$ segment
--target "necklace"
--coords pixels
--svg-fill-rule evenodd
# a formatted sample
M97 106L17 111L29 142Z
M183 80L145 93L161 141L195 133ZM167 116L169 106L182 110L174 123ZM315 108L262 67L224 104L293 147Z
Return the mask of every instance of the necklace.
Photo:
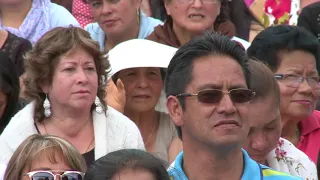
M86 154L88 152L90 147L94 140L94 135L93 135L92 139L89 144L85 152ZM46 135L49 135L47 131L45 123L43 123Z
M155 122L153 126L152 130L149 136L148 137L146 142L145 145L146 147L148 145L151 138L155 130L155 129L157 122ZM157 112L154 119L155 120L156 120L157 114Z

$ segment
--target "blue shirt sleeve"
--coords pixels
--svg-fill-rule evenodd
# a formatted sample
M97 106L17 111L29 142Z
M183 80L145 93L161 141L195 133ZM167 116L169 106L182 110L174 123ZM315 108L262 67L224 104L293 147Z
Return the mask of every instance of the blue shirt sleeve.
M76 26L77 27L81 27L79 23L69 11L63 7L57 4L53 3L51 3L50 10L50 27L51 29L57 27L66 27L70 25Z

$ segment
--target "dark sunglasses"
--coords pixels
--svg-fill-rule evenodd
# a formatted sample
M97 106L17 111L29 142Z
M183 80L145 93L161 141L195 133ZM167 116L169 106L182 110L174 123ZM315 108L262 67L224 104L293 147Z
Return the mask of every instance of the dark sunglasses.
M216 104L220 102L225 94L229 94L230 98L231 98L232 102L237 103L243 103L251 101L255 94L255 92L253 92L249 89L241 88L237 88L239 89L232 89L227 92L217 89L212 89L202 90L195 94L193 93L184 93L176 95L176 97L182 97L197 96L198 101L202 103L211 104Z
M63 172L63 171L33 171L28 173L24 176L29 176L30 180L54 180L58 179L55 177L59 176L60 178L60 180L82 180L84 179L84 175L85 173L77 171L64 171L65 172L62 174L53 174L53 172Z

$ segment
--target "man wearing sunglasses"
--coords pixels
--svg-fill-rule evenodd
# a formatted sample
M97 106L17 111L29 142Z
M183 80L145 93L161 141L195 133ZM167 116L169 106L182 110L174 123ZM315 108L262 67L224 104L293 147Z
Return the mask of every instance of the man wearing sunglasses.
M247 58L242 47L226 37L213 33L206 33L204 36L193 39L178 50L172 59L167 70L167 74L165 84L165 91L167 95L167 105L171 118L175 125L179 136L183 143L183 149L169 169L169 173L172 179L177 180L213 180L217 179L244 180L283 180L298 179L287 174L275 171L252 160L245 151L241 148L249 132L248 115L249 107L249 103L255 93L250 90L249 82L250 74L247 67Z

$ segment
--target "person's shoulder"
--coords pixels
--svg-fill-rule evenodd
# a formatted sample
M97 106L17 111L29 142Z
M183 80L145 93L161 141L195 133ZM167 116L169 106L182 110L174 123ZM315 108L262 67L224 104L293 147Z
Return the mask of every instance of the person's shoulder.
M277 171L266 166L262 165L261 164L262 168L262 173L264 180L302 180L302 178L298 177L292 176L289 174L283 172Z
M163 22L161 20L151 17L146 17L146 19L150 26L155 27L159 25L163 25Z
M107 123L110 128L112 128L113 132L118 135L118 138L122 137L124 142L121 146L124 148L128 148L145 149L143 141L141 136L140 131L134 122L132 121L127 117L118 111L113 108L109 106L108 105L107 114Z
M108 122L112 123L115 126L120 127L124 127L120 129L122 130L131 131L139 131L138 127L137 127L133 121L132 121L126 116L121 113L110 106L108 106L107 111L107 118Z
M51 2L49 10L50 16L49 22L50 21L51 28L62 26L62 27L71 25L75 26L80 27L80 25L76 19L74 17L67 9L60 5L53 3L52 4Z
M156 19L155 18L146 16L143 12L141 12L140 19L141 19L140 28L139 37L140 39L144 39L150 35L154 30L154 28L158 26L163 24L164 23L160 20Z
M91 34L95 33L100 34L102 30L97 22L93 22L95 23L90 23L85 26L84 29L90 33Z

